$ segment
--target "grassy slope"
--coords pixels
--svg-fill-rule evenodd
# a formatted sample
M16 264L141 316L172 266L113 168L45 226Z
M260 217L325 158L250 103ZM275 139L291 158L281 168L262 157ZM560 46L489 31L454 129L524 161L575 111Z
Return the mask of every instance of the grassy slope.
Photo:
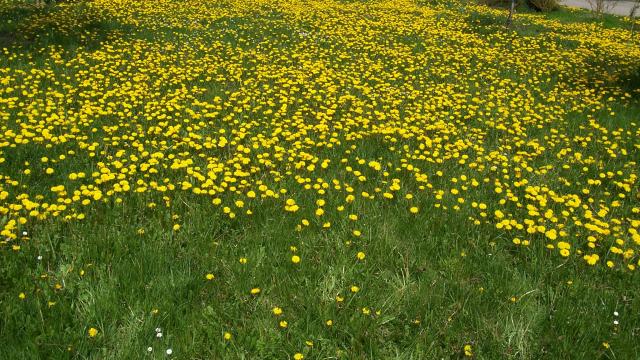
M411 216L401 198L397 203L361 202L346 210L361 215L357 225L364 233L359 239L352 236L350 224L335 214L329 214L332 229L292 231L299 221L268 202L256 209L253 217L233 220L211 210L210 200L178 193L168 207L149 208L148 202L163 203L159 195L130 196L122 205L113 201L94 205L84 221L46 221L29 227L30 236L19 253L4 252L0 261L0 330L4 358L127 358L162 357L165 349L172 348L176 358L287 358L300 351L310 358L463 358L463 346L470 343L477 358L638 358L640 350L636 342L640 319L638 273L613 272L603 267L587 267L581 258L565 260L539 246L514 248L509 238L495 228L476 226L467 220L472 211L445 211L435 205L434 198L416 193L422 212ZM52 43L68 48L99 46L98 40L127 35L127 28L114 22L91 24L70 36L58 36L55 30L24 40L12 33L11 25L5 26L2 40L38 55L38 49ZM618 115L605 120L611 129L637 119L640 107L633 103L609 105ZM283 308L289 324L287 330L278 329L276 318L270 312L275 305ZM359 148L361 158L377 158L379 149L374 145ZM581 16L566 12L547 16L565 21L585 21ZM48 153L41 148L14 154L35 160ZM290 246L297 246L303 261L296 266L290 262ZM86 336L88 327L98 327L100 335L93 339ZM362 317L362 309L381 310L378 316ZM56 183L55 179L32 183L45 189ZM247 289L260 286L262 295L252 298ZM355 283L362 289L358 294L349 294L348 288ZM613 326L613 311L620 312L620 326ZM133 36L154 38L162 35L140 32ZM163 328L163 339L155 339L155 327ZM21 13L2 14L19 22ZM210 282L204 279L205 273L215 273L216 279ZM234 334L230 342L222 339L225 331ZM530 29L523 25L516 29L530 36ZM367 255L363 262L356 259L358 250ZM93 31L91 39L84 39L83 30ZM170 229L175 222L183 226L178 232ZM454 198L440 206L455 207ZM20 292L28 293L24 302L17 299ZM78 161L71 168L91 167ZM485 13L477 21L493 21ZM336 304L336 293L346 300ZM286 188L294 186L286 181L279 186ZM63 291L52 286L57 283L64 285ZM244 256L249 262L243 265L238 260ZM13 171L6 162L2 170ZM3 149L10 159L12 149ZM243 19L249 22L270 19ZM147 355L148 345L155 349Z

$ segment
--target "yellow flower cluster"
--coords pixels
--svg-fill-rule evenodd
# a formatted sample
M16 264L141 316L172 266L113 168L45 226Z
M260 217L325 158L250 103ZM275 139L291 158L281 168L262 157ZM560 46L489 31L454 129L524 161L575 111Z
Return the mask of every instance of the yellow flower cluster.
M102 42L93 48L50 45L36 54L17 47L3 48L0 63L0 248L21 251L21 232L32 224L46 219L81 220L91 215L95 204L125 203L134 196L148 200L149 207L169 205L178 194L206 198L211 207L231 218L249 217L269 203L300 219L298 229L327 229L338 219L348 220L353 236L361 236L359 208L395 203L414 217L442 216L441 211L460 212L474 224L507 235L517 247L544 246L561 259L574 255L588 264L628 271L636 269L640 247L640 201L638 189L640 137L637 115L623 114L628 121L618 122L614 104L630 104L637 93L625 89L625 82L640 64L640 48L630 43L628 31L546 20L527 14L520 18L546 30L545 36L529 37L501 31L478 34L466 19L449 10L421 7L410 1L379 1L366 5L336 1L224 1L152 1L97 0L86 5L94 14L132 27L134 34L99 39L89 31L86 41ZM79 18L63 11L52 17L33 18L33 26L45 21L60 24L60 31L71 31ZM135 36L139 32L153 33L175 28L175 38ZM291 255L291 262L300 268L306 264L299 255ZM250 13L256 15L252 22L235 21ZM491 13L495 10L468 5L473 11ZM366 253L356 250L356 259L364 262ZM274 8L281 16L270 16Z

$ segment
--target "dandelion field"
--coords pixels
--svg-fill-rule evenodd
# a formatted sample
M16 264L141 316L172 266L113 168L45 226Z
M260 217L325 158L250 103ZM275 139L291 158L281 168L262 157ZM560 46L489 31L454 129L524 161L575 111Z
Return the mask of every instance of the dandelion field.
M459 2L440 4L422 1L189 0L64 2L44 8L0 0L0 333L3 358L350 359L510 358L519 359L595 358L632 359L640 357L640 188L640 42L621 19L602 24L566 8L558 15L518 13L513 30L504 30L505 11Z

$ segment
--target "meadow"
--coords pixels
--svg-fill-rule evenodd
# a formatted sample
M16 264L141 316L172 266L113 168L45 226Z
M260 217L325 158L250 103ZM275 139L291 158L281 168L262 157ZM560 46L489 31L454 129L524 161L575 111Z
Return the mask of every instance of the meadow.
M0 0L0 358L7 359L580 359L640 359L640 37L631 34L629 21L614 17L594 19L582 11L565 9L549 14L518 12L511 29L505 29L506 11L460 1L378 0L365 1L313 0L96 0L43 6Z

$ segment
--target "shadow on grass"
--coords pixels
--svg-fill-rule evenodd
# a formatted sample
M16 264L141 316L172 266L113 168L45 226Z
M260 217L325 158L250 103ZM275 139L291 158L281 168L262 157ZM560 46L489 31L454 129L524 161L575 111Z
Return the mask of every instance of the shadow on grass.
M11 7L6 6L0 8L0 19L4 19L0 23L0 46L9 46L18 41L20 37L19 28L24 19L26 19L38 13L40 9L34 6L18 5Z
M82 46L92 47L109 36L112 32L125 29L121 25L108 17L86 2L78 2L76 3L64 3L55 5L37 6L30 4L21 4L7 5L0 7L0 33L0 48L9 48L18 47L25 50L33 50L52 45L57 45L67 48Z
M620 79L619 84L622 89L637 99L640 99L640 67L635 69L635 71L631 73L627 77Z
M553 30L543 25L536 23L529 18L516 15L511 27L507 27L508 10L505 10L499 14L474 11L469 11L465 19L473 33L484 35L493 35L501 33L512 33L521 36L537 36L542 34L553 33ZM533 13L528 9L524 14L529 15Z
M604 87L627 93L636 101L640 100L640 61L636 60L631 61L623 55L616 55L605 52L596 52L590 62L592 69L597 69L597 71L591 71L587 76L589 83L593 88Z

